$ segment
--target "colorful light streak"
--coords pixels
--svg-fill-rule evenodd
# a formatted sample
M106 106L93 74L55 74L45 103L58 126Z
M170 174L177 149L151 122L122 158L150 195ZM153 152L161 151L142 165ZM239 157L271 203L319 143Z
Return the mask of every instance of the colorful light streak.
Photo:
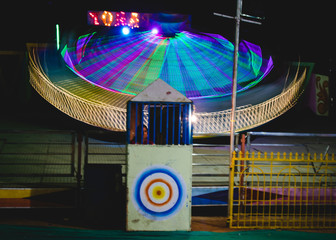
M56 49L59 50L60 46L60 35L59 24L56 24Z
M91 34L80 37L74 46L66 46L62 52L63 57L70 69L84 79L105 89L127 94L136 95L152 82L159 78L166 82L189 98L203 98L230 95L231 91L233 52L233 44L221 36L212 34L197 34L185 31L179 33L174 37L166 37L146 31L133 33L126 37L122 35L102 36ZM238 91L243 91L255 85L263 79L273 67L272 59L263 59L260 47L243 40L240 45L238 69Z

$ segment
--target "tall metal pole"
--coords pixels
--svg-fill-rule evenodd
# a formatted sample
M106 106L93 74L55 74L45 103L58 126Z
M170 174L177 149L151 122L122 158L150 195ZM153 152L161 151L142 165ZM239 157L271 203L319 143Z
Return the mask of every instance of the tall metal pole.
M230 175L231 177L233 169L233 154L234 150L235 126L235 121L236 101L237 81L238 59L239 38L240 26L242 7L242 0L237 0L236 22L235 35L234 57L233 73L232 82L232 107L231 112L230 133L230 167L229 172L230 170ZM232 185L233 187L233 179L234 178L230 177L229 180L229 206L231 206L230 201L233 201L232 196L233 196L232 192L233 190ZM228 216L231 217L232 215L232 209L233 208L229 207L228 212Z

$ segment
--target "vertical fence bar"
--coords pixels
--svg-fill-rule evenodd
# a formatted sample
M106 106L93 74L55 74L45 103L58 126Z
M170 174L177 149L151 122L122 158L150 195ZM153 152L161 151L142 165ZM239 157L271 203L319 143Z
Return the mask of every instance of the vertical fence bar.
M188 125L188 120L187 122L189 111L188 112L189 108L188 110L188 104L185 104L185 116L184 120L185 128L185 143L183 144L187 144L188 142L188 136L189 132Z
M189 120L188 122L189 114L189 104L185 104L186 112L185 119L184 119L186 127L186 139L185 144L189 144L189 129L190 131L189 126Z
M144 103L141 103L141 111L140 118L141 124L140 122L141 131L140 144L143 144L144 142L143 132L144 124L143 126L144 116Z
M150 122L151 124L150 119L150 103L147 103L148 120L147 123L148 121L147 126L147 144L149 144L150 129Z
M271 183L269 184L270 186L269 199L271 199L271 195L273 183L273 156L271 153L270 172L270 179ZM268 218L268 226L271 226L271 211L269 211ZM269 209L271 209L272 205L272 201L269 201ZM263 208L263 217L265 214L265 205ZM277 201L275 201L275 209L277 209ZM263 187L267 186L266 185L266 182L264 181ZM264 192L264 197L265 195L265 190ZM277 189L276 187L275 189ZM264 198L265 200L265 197Z
M132 115L131 111L131 107L132 103L130 102L128 102L127 107L127 114L128 112L127 117L127 138L126 140L128 144L131 142L130 136L131 124Z
M234 181L229 181L229 189L228 206L229 210L227 211L229 212L228 219L230 227L231 229L233 226L233 185ZM234 171L230 171L229 174L230 178L234 179ZM237 153L233 152L233 158L232 160L234 166L235 164L235 160L236 154ZM239 205L237 206L240 206L240 203L238 203ZM239 200L239 197L238 198Z
M182 129L183 127L182 131L183 129L182 138L182 144L185 144L186 131L185 120L185 111L186 113L185 108L185 104L183 104L182 119Z
M240 186L243 186L244 185L244 181L246 180L244 180L245 172L244 174L245 168L245 162L246 161L242 160L240 162L240 170L241 174L240 179ZM245 134L242 134L241 139L241 150L242 156L244 159L245 155Z
M290 215L290 204L291 200L290 198L290 194L288 194L287 197L287 225L289 228L291 220ZM291 187L289 186L291 186L290 182L291 184L292 168L292 164L293 163L289 162L288 174L287 177L288 175L287 179L288 177L287 186ZM283 183L283 187L285 187L284 185ZM288 193L288 190L287 191Z
M181 103L179 103L179 114L178 129L178 143L180 146L181 136Z
M134 141L135 145L138 141L136 140L138 140L137 137L138 137L137 135L138 119L138 103L135 103L135 126Z
M163 105L160 105L160 133L162 133L162 111Z
M183 129L184 133L183 131L184 139L183 144L186 144L187 140L187 133L188 131L186 122L187 114L187 106L188 105L184 104L183 115L183 127L184 125Z
M173 115L172 120L173 118L172 127L172 143L174 146L175 142L174 140L175 136L175 105L177 104L173 104L173 113L172 113Z
M256 171L255 164L255 160L253 160L252 163L252 167L251 178L250 183L252 187L254 187L256 174L258 174L254 171ZM246 214L250 216L249 220L249 224L252 225L253 213L252 209L252 205L253 201L251 200L254 198L250 199L249 198L250 211ZM253 195L253 189L251 191L252 193L252 197ZM258 183L257 186L258 187L259 187ZM260 159L260 154L259 157Z
M170 143L168 143L169 137L169 104L167 104L166 107L166 145Z
M154 115L153 120L154 118L153 123L153 144L156 144L156 103L154 103Z
M309 187L307 183L307 185L306 196L305 196L307 200L306 201L305 210L306 208L305 217L305 227L308 227L309 223L308 225L308 216L309 210L308 212L309 207L309 203L308 199L309 195ZM307 160L308 160L306 164L306 181L308 184L309 180L309 173L310 167L311 165L309 164L311 157L310 159L310 155L308 152Z
M187 104L188 106L188 120L187 118L188 123L187 121L188 127L188 144L192 144L192 125L191 121L192 111L192 106L191 104Z

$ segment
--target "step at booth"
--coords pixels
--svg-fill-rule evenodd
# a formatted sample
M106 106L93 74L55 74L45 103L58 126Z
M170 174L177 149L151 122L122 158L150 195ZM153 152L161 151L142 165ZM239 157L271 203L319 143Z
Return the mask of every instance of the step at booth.
M191 226L191 189L192 167L192 128L191 119L193 107L192 101L163 81L159 79L150 85L142 92L128 102L127 116L127 200L126 227L128 231L189 231Z

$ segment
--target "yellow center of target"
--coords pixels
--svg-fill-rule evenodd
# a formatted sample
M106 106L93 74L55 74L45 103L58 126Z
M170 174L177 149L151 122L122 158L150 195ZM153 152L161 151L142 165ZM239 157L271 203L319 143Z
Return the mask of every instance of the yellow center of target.
M159 186L155 186L153 189L152 194L152 196L156 199L160 200L164 198L166 193L165 194L165 189L163 187Z

